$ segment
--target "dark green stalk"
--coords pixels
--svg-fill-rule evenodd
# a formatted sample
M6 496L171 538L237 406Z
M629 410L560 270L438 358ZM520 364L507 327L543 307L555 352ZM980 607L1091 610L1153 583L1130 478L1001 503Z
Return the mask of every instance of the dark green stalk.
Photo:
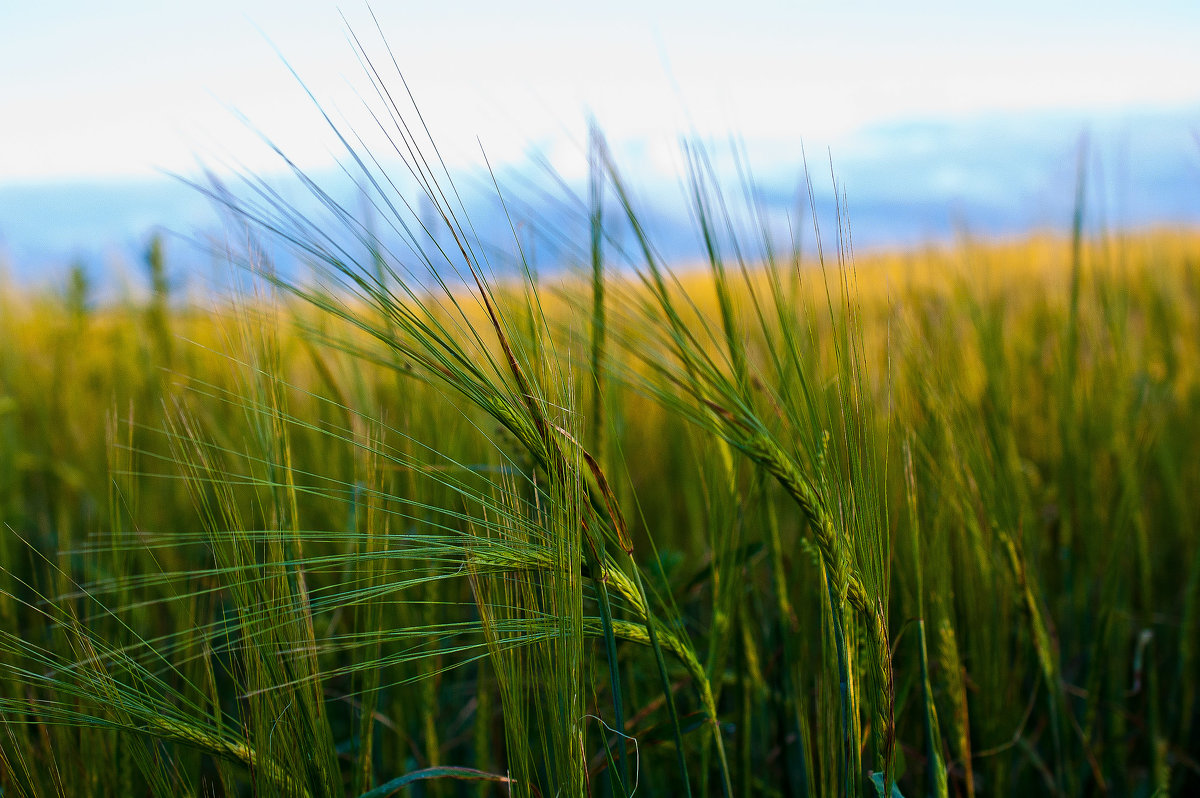
M589 177L589 204L590 246L592 277L591 351L590 378L593 384L591 424L589 428L590 436L590 449L601 463L607 463L606 451L605 384L605 370L607 366L604 359L606 331L604 255L603 244L603 177L601 169L599 149L602 145L600 131L593 126L592 132Z
M674 699L674 695L662 650L655 627L656 625L648 616L645 626L654 655L660 681L672 728L676 751L676 761L684 787L683 794L690 797L692 793L686 759L681 726ZM633 571L637 588L647 606L649 605L642 580L640 569L634 564Z
M920 656L919 660L922 680L921 689L926 758L926 795L930 798L949 798L946 769L942 757L940 736L931 682L930 680L924 618L918 618L917 623ZM891 785L887 785L889 794Z
M835 642L839 680L840 732L840 745L839 773L840 795L846 798L858 795L858 743L852 720L857 709L853 704L853 679L846 644L846 631L843 624L841 603L834 591L835 582L827 564L823 570L826 594L831 615L831 633Z
M767 497L767 526L770 544L772 576L772 594L775 600L776 622L781 647L782 659L780 667L784 675L784 709L781 713L781 746L787 753L784 759L791 787L791 794L806 798L810 793L810 781L802 713L800 688L797 681L798 658L796 654L794 636L798 623L789 598L783 551L777 514L774 505ZM789 728L795 743L786 743Z

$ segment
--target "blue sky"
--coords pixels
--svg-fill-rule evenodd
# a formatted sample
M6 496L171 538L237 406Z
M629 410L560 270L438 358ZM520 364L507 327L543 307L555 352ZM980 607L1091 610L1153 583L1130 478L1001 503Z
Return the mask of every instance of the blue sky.
M536 173L535 160L548 160L568 181L584 179L587 116L596 116L632 186L657 209L678 206L679 135L695 132L718 144L739 135L781 224L795 209L804 144L819 200L828 205L830 161L849 202L856 243L891 246L951 239L965 226L984 235L1005 235L1069 223L1080 135L1090 130L1093 176L1105 219L1125 226L1200 224L1200 2L864 2L678 2L611 0L606 3L376 0L378 21L446 160L479 178L480 151L518 186ZM136 264L149 232L157 227L200 238L220 223L204 198L162 173L197 175L201 163L221 171L236 165L259 174L282 172L280 160L246 124L246 118L307 171L333 178L338 145L282 59L286 58L335 119L360 132L375 128L361 101L371 90L348 39L347 21L378 65L388 60L366 2L331 0L207 0L201 4L142 0L26 2L0 0L0 269L42 278L77 260L104 274ZM660 245L681 258L695 245L686 217L663 210ZM171 258L185 266L187 248L179 244Z
M718 136L735 131L752 141L836 142L868 124L909 119L951 119L996 112L1200 107L1200 2L809 3L793 2L477 2L376 2L375 13L440 142L453 159L472 160L479 136L493 161L515 160L531 146L542 147L565 172L581 167L573 150L590 110L612 137L672 147L675 134L688 127ZM336 3L213 0L203 3L125 2L0 3L0 182L152 175L158 170L189 171L200 159L235 159L259 170L274 164L230 109L242 112L307 167L329 162L330 143L272 43L331 109L356 119L355 90L365 87ZM378 42L366 4L348 1L341 9L364 40Z

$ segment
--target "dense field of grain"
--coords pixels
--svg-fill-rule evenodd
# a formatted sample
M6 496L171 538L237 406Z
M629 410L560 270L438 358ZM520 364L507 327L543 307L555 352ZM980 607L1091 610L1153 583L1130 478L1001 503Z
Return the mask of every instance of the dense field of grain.
M158 242L146 253L153 290L146 298L94 303L82 278L60 293L0 289L0 794L5 796L364 795L871 795L1185 794L1200 788L1200 535L1200 238L1164 233L1055 237L858 257L831 241L822 253L747 248L703 179L695 182L698 225L712 248L708 264L674 272L658 261L611 166L593 191L592 262L558 276L492 278L448 204L436 205L461 248L429 257L447 283L405 280L403 259L363 234L357 253L322 243L310 229L277 225L324 279L281 281L249 253L255 284L240 299L185 302L171 295ZM269 230L270 213L239 206L240 219ZM624 269L606 229L625 226ZM601 220L601 182L622 210Z

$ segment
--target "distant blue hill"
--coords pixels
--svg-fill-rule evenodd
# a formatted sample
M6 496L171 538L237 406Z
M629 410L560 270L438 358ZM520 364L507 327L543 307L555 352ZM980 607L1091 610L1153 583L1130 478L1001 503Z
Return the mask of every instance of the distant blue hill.
M1089 220L1113 228L1200 224L1200 108L1093 113L1046 112L984 116L961 120L913 121L874 125L831 143L833 172L844 198L856 249L943 242L958 235L1007 236L1038 229L1066 229L1071 219L1081 138L1086 137ZM61 283L70 264L81 263L97 286L139 283L141 252L155 229L179 235L167 248L176 283L202 290L224 268L220 259L187 242L220 233L221 219L208 199L177 180L163 179L0 185L0 260L21 283ZM567 197L532 156L527 161L500 166L497 174L526 255L547 272L583 260L587 217L580 200ZM662 173L639 142L613 142L617 162L636 195L644 222L664 259L697 258L703 250L676 175ZM754 171L755 203L780 246L796 239L810 253L814 243L799 142L749 141L744 143ZM477 231L497 270L516 255L509 223L484 174L456 175ZM809 175L824 240L834 241L836 221L828 151L806 141ZM713 171L723 180L731 206L739 207L742 194L727 144L709 144ZM332 171L315 176L342 202L357 211L365 203L345 176ZM410 182L402 190L420 214L433 218ZM288 196L316 214L296 184L283 181ZM611 251L633 242L618 231ZM389 244L404 259L404 244L394 239ZM569 185L577 196L586 196L585 184ZM281 263L289 263L285 252L275 251ZM608 218L618 215L609 198Z

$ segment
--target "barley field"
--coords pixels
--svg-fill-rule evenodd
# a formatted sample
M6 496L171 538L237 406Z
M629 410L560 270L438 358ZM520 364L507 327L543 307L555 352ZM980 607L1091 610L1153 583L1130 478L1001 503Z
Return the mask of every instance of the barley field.
M493 268L429 143L398 121L397 138L415 142L406 162L450 236L436 237L378 181L379 166L352 144L377 225L311 188L327 213L308 217L267 187L238 195L217 182L200 185L246 235L226 252L244 289L230 298L173 296L163 240L147 243L148 295L97 301L80 271L61 292L0 287L0 796L768 795L824 796L1163 795L1200 791L1200 505L1200 236L1174 231L1092 231L1082 199L1073 232L855 256L842 221L805 251L759 234L751 192L718 185L699 157L691 161L689 200L709 257L701 264L664 263L640 221L643 211L597 133L578 263L539 275L513 241L515 268ZM260 241L287 248L307 265L300 275L276 272Z

